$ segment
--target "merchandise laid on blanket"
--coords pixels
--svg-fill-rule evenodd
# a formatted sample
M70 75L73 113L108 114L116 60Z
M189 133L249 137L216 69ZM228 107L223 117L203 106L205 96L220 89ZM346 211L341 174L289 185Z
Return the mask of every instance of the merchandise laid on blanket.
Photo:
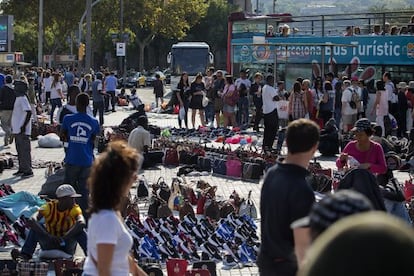
M195 263L208 261L223 262L223 268L228 269L254 265L256 261L259 245L256 222L257 214L256 206L248 194L246 198L241 198L235 190L229 195L228 199L220 200L216 193L217 188L202 180L191 183L187 183L186 179L177 177L171 180L171 185L168 185L165 179L161 177L155 184L148 185L143 178L137 186L137 197L128 201L134 204L149 196L149 206L147 216L140 217L137 208L132 208L128 203L125 221L134 239L134 256L146 267L149 259L152 265L162 262L167 261L167 270L170 259L180 259L182 264L193 263L193 269ZM151 185L151 192L147 191Z
M26 192L21 192L15 193L11 186L7 184L0 184L0 251L8 251L13 249L13 248L22 246L27 236L29 229L27 225L27 220L46 202L37 196L35 196ZM47 263L37 262L23 262L17 265L14 261L8 260L0 260L0 275L30 275L24 272L36 272L36 275L47 275L48 265ZM15 271L19 271L19 274Z

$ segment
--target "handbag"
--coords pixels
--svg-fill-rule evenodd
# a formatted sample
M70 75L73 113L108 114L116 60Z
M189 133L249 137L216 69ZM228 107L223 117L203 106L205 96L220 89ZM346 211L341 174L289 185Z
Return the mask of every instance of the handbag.
M167 202L162 202L160 206L158 207L157 214L157 218L166 218L172 216L172 211L168 206Z
M209 218L218 221L220 218L220 209L218 204L216 200L207 197L207 199L205 202L204 211L204 215Z
M209 103L209 98L208 100L207 96L205 92L203 92L202 105L204 107L206 107Z
M184 259L179 259L173 258L171 259L167 259L166 263L167 271L167 275L176 276L183 276L187 273L186 272L188 265L188 261Z
M184 202L179 211L179 217L181 221L183 220L186 215L190 215L194 217L195 217L194 209L193 208L190 203L186 198L184 201Z
M179 163L182 164L192 165L196 165L198 161L198 156L196 153L185 151L187 150L181 150L179 153Z
M82 269L83 263L81 262L71 261L73 260L56 259L58 260L54 260L53 265L54 263L54 268L56 276L64 276L66 272L69 272L69 270L77 269L82 271Z
M263 174L263 168L261 164L249 162L245 162L244 164L243 162L242 178L245 179L260 179L260 178Z
M197 166L203 171L211 172L211 159L208 157L198 156L197 161Z
M385 186L380 186L383 197L389 200L395 201L397 202L401 202L405 201L404 189L399 183L397 179L391 177Z
M411 176L410 179L405 181L404 190L404 196L406 201L409 202L414 195L414 186Z
M153 167L157 164L162 164L163 162L164 152L160 150L151 150L143 154L144 156L144 161L142 167L143 169Z
M236 177L240 178L242 174L242 164L240 160L235 156L229 155L226 164L226 175L229 176Z
M227 161L225 159L217 158L215 160L214 158L212 169L213 173L221 175L226 175L227 167L226 168L226 163Z
M204 269L192 269L190 270L189 270L185 272L185 276L209 276L211 275L209 271L210 270Z
M24 261L22 261L17 264L17 270L20 276L47 276L49 267L49 264L46 262L25 261Z
M200 269L207 270L209 271L211 276L215 276L217 275L216 264L214 261L196 261L198 262L194 262L192 267L193 271L195 269Z
M159 199L157 197L153 196L152 196L150 200L150 203L148 209L148 214L147 212L148 217L156 218L157 217L158 209L160 205L161 204Z
M254 219L258 218L257 217L257 209L254 203L251 199L251 195L252 191L249 191L249 193L247 199L244 200L240 206L239 211L239 216L247 215Z
M160 177L155 185L155 188L157 196L162 200L166 202L168 202L169 199L171 195L171 191L167 184L166 183L163 177Z
M179 164L179 158L177 150L172 148L167 148L165 152L164 164L167 165L178 166Z

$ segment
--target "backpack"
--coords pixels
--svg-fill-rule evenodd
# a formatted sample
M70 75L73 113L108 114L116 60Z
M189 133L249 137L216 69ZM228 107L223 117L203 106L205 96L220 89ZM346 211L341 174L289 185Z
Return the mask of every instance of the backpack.
M358 94L355 90L351 89L350 88L351 94L352 92L351 99L350 103L349 103L351 108L354 109L360 110L361 104L361 100Z
M225 94L224 97L224 103L231 106L235 106L237 103L239 99L239 93L237 89L234 89L232 93L230 94L228 94L228 90ZM229 90L231 86L235 86L233 85L229 86L228 88Z

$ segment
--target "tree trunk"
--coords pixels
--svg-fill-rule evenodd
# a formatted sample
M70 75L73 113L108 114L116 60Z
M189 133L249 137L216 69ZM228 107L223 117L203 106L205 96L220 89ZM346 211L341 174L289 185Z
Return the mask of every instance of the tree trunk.
M145 43L139 43L138 41L139 53L139 69L137 70L142 71L144 68L144 57L145 49L147 45L143 44Z
M145 58L144 60L145 49L154 38L156 36L152 35L148 35L148 36L144 38L141 40L137 40L137 42L139 49L139 71L142 71L144 68L144 64Z

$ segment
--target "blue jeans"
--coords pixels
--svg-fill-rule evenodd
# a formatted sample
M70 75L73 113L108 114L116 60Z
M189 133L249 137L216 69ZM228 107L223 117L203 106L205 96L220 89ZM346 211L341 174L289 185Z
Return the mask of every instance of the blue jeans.
M387 212L395 216L400 218L410 224L412 223L407 210L404 205L404 202L400 202L394 201L387 199L384 198L384 202Z
M50 99L51 105L51 110L50 114L51 118L50 120L51 124L53 124L53 120L54 112L56 108L56 107L61 108L62 106L62 102L61 98Z
M213 102L209 102L207 106L206 106L204 110L205 112L206 123L210 123L214 122L215 115L214 104Z
M237 118L236 118L238 126L246 126L248 125L249 117L249 102L248 97L240 97L238 103L238 107Z
M90 167L86 167L67 164L65 166L65 175L64 182L73 186L77 193L83 195L77 200L79 205L83 212L86 219L86 212L88 208L88 204L89 192L87 185L87 180L89 176L90 171Z
M99 113L99 124L102 126L104 123L104 102L102 101L98 101L100 102L93 102L93 115L95 118L98 111Z
M35 250L38 242L43 250L47 250L58 249L70 255L74 255L76 248L78 242L86 256L87 254L87 235L84 229L72 239L65 240L65 245L58 248L50 243L46 235L30 230L29 233L21 250L21 252L27 255L32 256Z

